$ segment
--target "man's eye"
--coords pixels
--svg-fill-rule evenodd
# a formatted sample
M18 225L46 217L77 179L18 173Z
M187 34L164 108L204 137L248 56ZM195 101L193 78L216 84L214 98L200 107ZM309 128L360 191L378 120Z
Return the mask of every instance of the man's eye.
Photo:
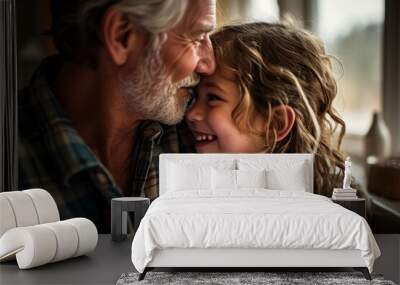
M202 42L202 40L198 39L194 39L193 42L193 44L197 45L195 46L200 46Z
M203 34L202 34L198 36L197 35L194 39L194 42L199 43L200 43L205 39L206 35L205 33Z

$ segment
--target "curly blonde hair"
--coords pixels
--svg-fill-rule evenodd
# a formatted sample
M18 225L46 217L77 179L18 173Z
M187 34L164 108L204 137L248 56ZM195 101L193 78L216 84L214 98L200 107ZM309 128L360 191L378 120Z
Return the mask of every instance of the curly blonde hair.
M338 115L332 104L337 92L336 82L332 70L331 62L320 39L306 31L288 25L259 22L236 25L225 26L211 36L218 68L232 74L239 87L241 99L232 114L234 122L242 132L254 134L262 136L265 143L265 152L274 153L315 153L314 192L326 196L331 195L333 187L337 186L343 176L344 166L344 156L340 150L341 143L345 132L345 123ZM277 141L277 133L281 120L274 120L275 113L274 107L284 104L292 107L296 116L292 130L284 139ZM265 118L265 124L262 131L255 129L253 124L255 117L260 115Z

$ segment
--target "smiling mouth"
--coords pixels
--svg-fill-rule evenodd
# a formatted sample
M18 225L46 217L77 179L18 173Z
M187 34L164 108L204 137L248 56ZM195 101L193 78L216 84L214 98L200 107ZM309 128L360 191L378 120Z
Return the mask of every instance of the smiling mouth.
M217 140L217 136L210 134L194 131L193 130L193 134L195 138L197 144L198 143L207 143L212 142L216 140Z

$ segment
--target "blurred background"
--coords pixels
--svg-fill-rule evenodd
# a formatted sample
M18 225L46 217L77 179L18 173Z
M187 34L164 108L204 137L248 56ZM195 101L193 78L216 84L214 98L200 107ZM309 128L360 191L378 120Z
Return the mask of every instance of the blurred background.
M346 123L347 131L343 144L343 150L353 159L353 174L359 186L359 195L367 198L369 222L375 232L400 232L400 130L400 6L398 0L229 0L217 0L218 9L217 18L219 26L231 23L258 21L276 22L282 19L291 18L298 25L320 36L325 42L327 51L338 59L332 62L338 83L338 95L334 105ZM16 0L17 24L18 68L18 89L26 85L33 71L43 57L55 52L50 39L42 34L50 27L51 19L48 0L37 1L25 0Z

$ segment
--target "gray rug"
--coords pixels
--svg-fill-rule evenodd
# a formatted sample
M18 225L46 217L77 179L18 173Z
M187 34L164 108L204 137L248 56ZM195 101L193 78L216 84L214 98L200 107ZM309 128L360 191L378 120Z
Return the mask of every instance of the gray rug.
M269 285L316 284L338 285L351 284L363 284L396 285L392 281L384 280L382 276L372 274L373 281L366 280L361 272L148 272L144 280L138 281L139 273L122 274L116 285L131 285L138 284L142 285L149 284L156 284L160 285L165 284L179 285L194 284L211 284L215 285L220 284L226 285L241 284L265 284Z

